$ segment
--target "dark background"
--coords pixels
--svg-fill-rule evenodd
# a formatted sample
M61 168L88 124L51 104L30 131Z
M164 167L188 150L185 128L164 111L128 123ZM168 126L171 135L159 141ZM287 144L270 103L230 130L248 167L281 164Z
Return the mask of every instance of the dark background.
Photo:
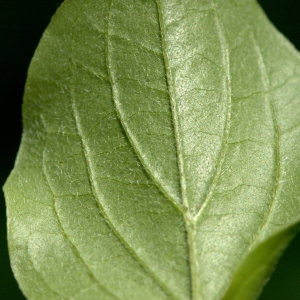
M1 115L0 122L0 188L3 184L13 166L20 140L21 132L21 104L27 69L34 51L42 34L54 12L62 1L58 0L0 0L0 111ZM292 243L280 261L276 270L266 287L260 299L265 300L300 300L300 234ZM300 49L300 0L259 0L261 4L276 27L287 36L298 49ZM24 299L14 279L10 268L7 247L6 234L5 205L3 195L0 191L0 299L6 300Z

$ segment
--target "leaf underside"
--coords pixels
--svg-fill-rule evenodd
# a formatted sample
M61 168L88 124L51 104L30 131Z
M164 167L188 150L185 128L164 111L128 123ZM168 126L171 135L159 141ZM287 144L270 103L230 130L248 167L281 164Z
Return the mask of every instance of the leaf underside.
M7 205L10 257L13 270L25 295L30 299L184 299L203 300L232 299L255 299L280 255L295 233L300 214L300 151L298 143L300 136L300 58L296 50L273 28L254 0L84 0L67 0L53 18L35 54L28 74L23 111L24 133L15 168L5 186Z

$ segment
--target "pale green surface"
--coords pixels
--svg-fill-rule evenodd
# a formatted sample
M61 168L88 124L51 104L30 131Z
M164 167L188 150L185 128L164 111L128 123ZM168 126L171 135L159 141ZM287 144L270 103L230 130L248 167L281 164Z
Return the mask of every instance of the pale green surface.
M269 23L255 2L251 0L121 0L117 1L67 0L59 10L46 32L31 64L26 88L24 110L24 134L16 165L5 187L7 202L10 253L13 269L23 291L29 299L74 299L78 300L109 299L179 299L210 300L225 299L248 300L256 297L278 257L293 236L300 212L300 149L300 56Z

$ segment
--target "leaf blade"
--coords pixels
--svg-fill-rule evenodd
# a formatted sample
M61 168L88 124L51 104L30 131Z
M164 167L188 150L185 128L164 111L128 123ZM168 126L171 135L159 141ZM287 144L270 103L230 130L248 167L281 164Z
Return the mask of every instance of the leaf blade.
M299 213L298 187L292 183L300 177L299 164L292 165L300 156L295 142L299 136L298 123L299 55L274 31L253 1L167 1L104 1L100 4L91 0L83 3L67 0L45 34L30 69L25 98L24 113L25 132L16 167L6 185L11 251L15 256L15 271L28 297L43 299L42 286L46 285L53 298L95 299L100 296L107 299L122 298L219 299L242 296L235 287L241 283L248 263L255 252L266 253L269 242L277 231L287 232L282 248L289 242L289 230ZM252 299L267 275L267 271L245 288L243 298ZM29 270L39 277L40 286L31 291L33 282L23 276ZM50 257L61 257L54 249L61 249L65 256L60 267ZM70 266L67 285L62 285L60 274ZM21 198L23 213L17 212L17 204ZM74 277L80 278L81 285L74 286ZM279 247L273 258L283 250ZM45 211L40 218L38 209ZM117 282L124 282L123 288Z

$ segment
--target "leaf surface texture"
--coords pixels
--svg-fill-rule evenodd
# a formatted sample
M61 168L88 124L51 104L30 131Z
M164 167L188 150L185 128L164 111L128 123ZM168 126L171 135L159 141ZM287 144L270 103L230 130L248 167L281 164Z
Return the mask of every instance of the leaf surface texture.
M35 54L28 74L23 111L24 133L15 168L5 187L7 201L10 251L13 270L26 296L30 299L184 299L206 300L233 299L255 299L278 258L294 234L300 211L300 154L298 141L300 137L300 55L270 24L255 1L249 0L147 0L79 1L67 0L53 18Z

